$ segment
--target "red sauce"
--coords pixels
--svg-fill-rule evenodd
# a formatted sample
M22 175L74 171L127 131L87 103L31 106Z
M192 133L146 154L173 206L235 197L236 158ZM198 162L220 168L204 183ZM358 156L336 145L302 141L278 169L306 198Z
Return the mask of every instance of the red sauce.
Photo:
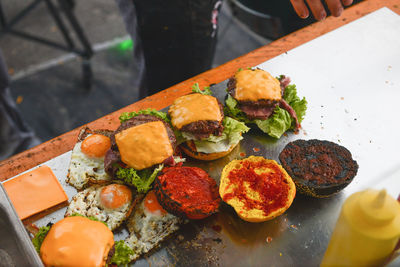
M253 150L253 152L259 152L260 150L260 148L254 147Z
M226 202L233 198L236 198L243 203L246 210L256 209L263 210L266 216L272 212L284 206L287 201L288 196L289 186L282 172L276 164L261 161L255 162L243 161L240 169L234 169L229 173L228 178L230 182L238 186L230 193L224 195L223 200ZM261 199L259 200L249 199L246 193L245 183L249 184L250 189L259 193ZM257 174L254 169L267 168L273 172Z
M242 157L245 157L246 155L246 153L242 152L238 154Z
M213 179L202 169L195 167L173 167L165 169L164 174L159 177L159 179L164 191L167 192L171 199L181 204L181 210L188 211L196 210L208 214L216 211L220 203L220 199L218 191L218 187L214 179Z

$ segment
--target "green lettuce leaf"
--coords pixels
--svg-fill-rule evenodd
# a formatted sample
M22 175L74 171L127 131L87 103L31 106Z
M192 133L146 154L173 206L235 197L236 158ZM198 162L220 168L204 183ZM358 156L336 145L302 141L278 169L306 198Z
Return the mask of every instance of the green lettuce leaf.
M307 106L307 102L305 98L300 99L297 94L297 92L296 85L292 84L293 85L288 85L285 89L284 95L283 97L288 104L293 108L296 113L299 122L300 124L303 120L306 112ZM293 127L294 129L295 125L294 119L292 123L292 129Z
M238 103L229 93L228 96L226 100L225 101L224 113L228 116L245 123L251 123L252 121L248 119L247 118L244 112L243 112L237 107Z
M226 151L233 145L236 145L242 138L243 140L242 134L250 130L244 123L229 117L224 117L222 123L224 127L224 130L221 136L210 135L209 137L202 140L195 140L195 137L193 135L183 132L182 131L182 136L187 140L194 140L196 147L197 151L206 153L210 153Z
M119 266L127 266L127 264L131 261L130 258L131 255L134 255L134 251L122 240L115 242L115 252L111 259L111 263L116 264Z
M204 90L201 90L198 83L195 83L192 87L192 92L197 93L199 93L205 95L212 95L212 92L209 86L204 87Z
M187 140L183 135L183 132L182 132L175 128L173 128L174 134L176 139L177 145L179 145L183 143Z
M225 109L224 107L225 114L245 123L255 123L262 131L275 138L280 138L283 133L290 129L295 129L296 124L295 121L286 110L282 109L278 106L276 107L274 112L272 116L266 120L251 120L247 119L246 114L237 107L238 103L233 97L228 94L228 96L225 102ZM294 110L296 113L299 123L303 121L306 111L307 107L307 102L305 98L300 99L297 94L296 84L286 86L283 98ZM283 77L282 75L277 79L281 79Z
M40 253L40 249L43 242L51 227L49 226L44 226L43 228L42 226L32 240L32 242L37 252Z
M157 175L163 168L164 166L165 165L161 164L153 170L149 168L142 170L139 171L132 168L121 168L121 167L117 170L116 175L117 178L122 180L126 183L128 184L136 187L138 192L141 193L145 193L152 188L151 187L151 186Z
M155 110L156 109L150 109L151 108L147 109L141 110L137 112L125 112L120 115L119 119L121 123L122 123L136 116L143 114L148 115L152 115L157 117L163 120L168 123L170 123L170 120L167 113Z
M275 138L279 139L283 133L284 133L289 129L291 128L293 119L287 111L277 106L274 111L273 115L266 120L254 120L254 122L262 131Z

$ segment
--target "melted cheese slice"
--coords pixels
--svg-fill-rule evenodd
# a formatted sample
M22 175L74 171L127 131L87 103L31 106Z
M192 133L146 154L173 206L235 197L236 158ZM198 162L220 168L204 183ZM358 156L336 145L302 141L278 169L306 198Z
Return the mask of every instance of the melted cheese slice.
M114 244L113 233L103 223L79 216L68 217L60 221L53 225L44 240L40 250L40 255L45 266L105 266L105 261L111 248Z
M116 142L121 156L121 160L130 167L137 170L141 170L163 162L164 160L173 155L173 149L168 137L167 131L164 125L161 121L154 121L126 129L115 135Z
M69 200L64 190L52 171L48 166L42 166L31 171L3 183L4 186L21 220L25 219L33 215L67 201Z
M269 100L267 99L280 101L281 97L281 93L280 82L269 73L265 71L258 69L253 70L244 70L240 71L235 74L236 84L235 94L235 98L240 101L257 101L262 99Z
M184 125L201 120L222 121L222 115L216 98L212 96L199 94L197 93L183 96L176 99L169 109L169 112L171 117L172 123L176 128L181 129Z

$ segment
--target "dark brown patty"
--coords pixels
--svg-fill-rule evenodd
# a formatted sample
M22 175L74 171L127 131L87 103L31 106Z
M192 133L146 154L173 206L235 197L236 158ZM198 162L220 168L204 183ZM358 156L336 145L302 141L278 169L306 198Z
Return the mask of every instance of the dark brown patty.
M193 135L194 135L197 140L203 139L209 137L211 134L216 136L220 136L223 132L224 128L222 124L222 119L221 121L205 120L201 120L199 121L193 122L183 126L180 130L181 131L189 133ZM223 108L222 104L217 100L223 120L224 115Z
M282 165L296 183L302 193L322 197L330 195L339 191L349 184L357 173L358 167L357 162L353 160L350 151L344 147L332 142L314 139L312 140L298 140L288 143L282 151L279 156Z
M115 252L115 244L114 244L109 251L106 262L109 266L111 263L112 257L114 256Z

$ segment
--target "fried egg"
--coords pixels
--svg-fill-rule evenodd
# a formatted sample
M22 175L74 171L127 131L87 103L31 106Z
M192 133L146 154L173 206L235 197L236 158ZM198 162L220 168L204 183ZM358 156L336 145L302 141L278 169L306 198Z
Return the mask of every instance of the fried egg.
M149 191L148 193L141 203L137 206L132 214L128 219L127 226L130 233L129 237L125 240L126 244L132 248L135 254L131 256L131 260L136 260L142 255L148 252L159 245L161 241L179 229L180 224L182 224L183 220L169 213L162 208L157 199L154 191Z
M83 188L88 184L104 183L112 179L104 170L104 157L107 151L111 146L111 141L109 137L101 134L89 134L84 140L77 142L72 151L71 159L68 172L67 182L79 190Z
M101 221L106 223L110 230L114 230L120 226L131 213L134 203L131 189L125 185L117 184L108 184L110 185L102 186L98 185L92 186L76 194L72 199L67 209L65 216L66 217L76 214L82 215L88 217L93 217Z

